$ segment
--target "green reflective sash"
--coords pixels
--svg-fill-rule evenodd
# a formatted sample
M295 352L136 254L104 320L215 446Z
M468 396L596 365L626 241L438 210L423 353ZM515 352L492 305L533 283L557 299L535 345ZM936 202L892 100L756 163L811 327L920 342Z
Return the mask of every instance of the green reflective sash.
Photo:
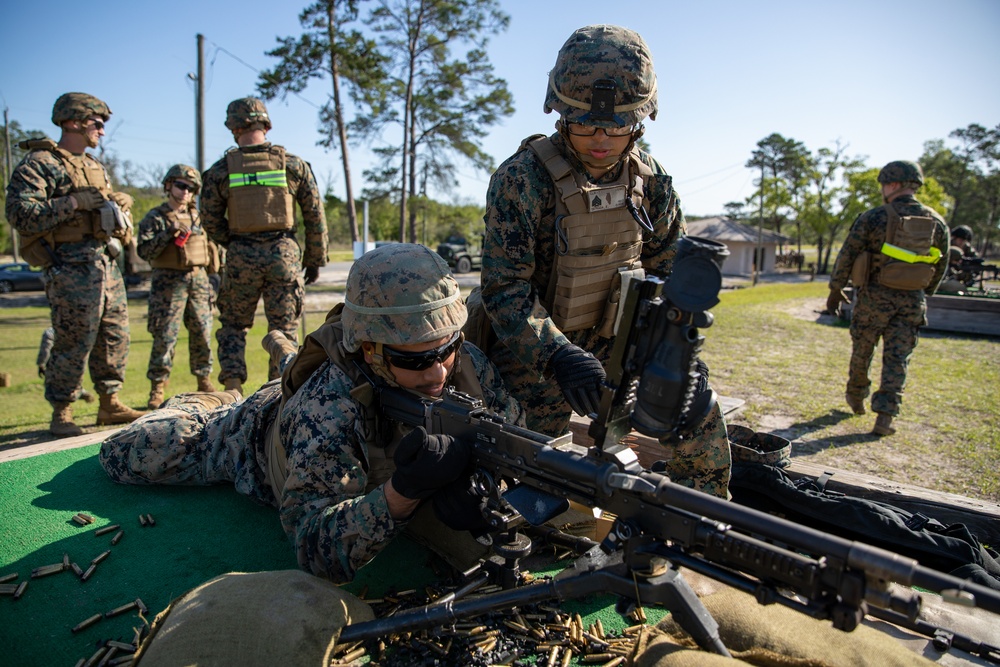
M900 247L884 242L881 248L881 253L896 260L911 264L920 263L935 264L942 257L942 252L936 247L931 247L929 251L930 255L919 255L913 252Z
M253 173L231 173L229 176L229 186L232 188L246 186L263 186L287 188L287 176L285 170L275 170L271 171L264 171Z

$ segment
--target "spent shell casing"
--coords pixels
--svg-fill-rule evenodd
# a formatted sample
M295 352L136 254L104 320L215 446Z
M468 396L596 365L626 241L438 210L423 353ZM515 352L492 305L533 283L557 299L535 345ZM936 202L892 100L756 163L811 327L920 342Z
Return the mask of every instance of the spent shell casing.
M16 591L20 584L15 583L13 584L0 584L0 595L13 595Z
M109 667L115 667L119 665L123 665L130 664L134 659L134 654L125 654L117 657L115 659L108 662L107 665Z
M81 581L87 581L96 569L96 564L92 563L87 569L80 577Z
M574 655L572 649L567 647L564 651L561 658L560 667L569 667L571 661Z
M64 553L63 562L62 560L63 569L69 569L70 565L70 559L68 553Z
M115 608L109 611L104 613L104 618L110 618L124 613L133 609L139 608L135 600L130 602Z
M79 525L84 526L89 525L90 521L81 514L77 514L72 517L72 521L73 521Z
M76 562L70 563L70 567L76 575L81 578L84 572Z
M92 667L96 666L107 651L107 647L101 647L84 663L84 667Z
M146 520L149 526L155 526L156 524L155 520L151 514L147 513L146 516Z
M603 667L617 667L622 664L625 660L625 656L619 656L606 663L604 663Z
M19 573L15 572L4 575L0 576L0 584L5 583L16 580L19 576Z
M86 619L75 626L70 630L74 633L80 631L89 627L93 625L102 619L102 614L98 613Z
M133 653L137 650L135 645L127 643L114 640L109 640L104 644L109 647L117 647L119 650Z
M33 578L39 578L64 571L63 563L59 563L40 567L33 569L31 576Z
M109 664L110 660L116 657L119 651L120 650L114 647L108 647L106 644L106 652L97 664L96 667L105 667Z
M13 600L19 600L23 595L26 589L28 584L27 580L20 583L13 595Z
M92 565L96 565L104 560L111 554L111 550L106 550L94 558L91 562Z
M141 614L146 615L148 614L148 609L140 598L136 598L135 603Z
M112 524L96 530L94 534L96 536L100 536L114 531L120 528L120 524Z
M124 534L124 530L119 530L112 539L111 542L112 545L117 545L119 541L120 541Z
M343 657L339 659L339 662L344 663L348 663L352 662L365 655L366 649L362 646L344 655Z
M86 662L86 658L80 658L77 662L74 667L84 667L84 666Z
M145 527L147 524L147 520L145 516L141 514L138 517L139 522L142 527Z

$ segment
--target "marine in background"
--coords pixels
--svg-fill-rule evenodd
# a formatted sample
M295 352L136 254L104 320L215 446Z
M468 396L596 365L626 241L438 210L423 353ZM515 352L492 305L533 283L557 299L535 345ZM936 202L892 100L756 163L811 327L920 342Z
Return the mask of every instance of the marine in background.
M184 164L176 164L169 168L162 181L167 200L148 212L140 223L137 238L137 253L152 266L150 282L147 329L153 338L147 372L151 385L147 408L156 409L163 402L173 364L181 323L188 330L189 370L196 378L198 391L213 392L211 342L213 295L208 273L218 271L217 261L218 255L202 226L195 199L201 187L201 176L195 168Z
M828 311L834 314L847 299L843 290L850 279L855 285L857 297L850 324L852 346L845 400L855 415L866 414L865 400L871 395L871 410L877 414L872 433L881 436L893 435L896 429L892 421L899 415L907 379L908 364L918 341L918 330L927 324L926 296L935 293L945 274L950 243L948 227L939 214L916 199L915 194L924 183L923 171L917 163L909 161L892 161L877 174L885 205L863 212L855 221L839 253L829 282ZM871 394L870 365L879 339L883 347L881 377L878 389Z
M227 108L225 125L231 131L237 144L205 172L199 207L203 224L210 238L226 250L226 265L218 298L221 326L217 333L220 380L227 389L242 390L242 384L247 381L246 335L253 324L257 305L262 297L269 331L280 330L292 341L298 341L298 328L303 306L304 286L316 282L320 267L327 263L328 238L322 197L309 164L266 138L272 124L263 101L249 97L235 100ZM296 238L295 203L302 213L305 243L301 249ZM279 372L272 362L269 366L269 380L278 377Z
M29 151L14 170L7 188L6 217L20 235L20 252L25 261L44 268L45 289L51 310L54 338L44 377L46 399L54 408L48 431L58 437L82 435L83 431L73 418L72 403L81 396L84 372L87 368L100 402L96 425L128 424L143 414L123 404L118 397L124 383L130 339L126 289L117 258L132 237L131 195L115 191L105 167L87 151L98 146L112 112L105 102L87 93L73 92L61 95L53 105L52 122L61 129L58 143L47 138L26 140L20 145Z

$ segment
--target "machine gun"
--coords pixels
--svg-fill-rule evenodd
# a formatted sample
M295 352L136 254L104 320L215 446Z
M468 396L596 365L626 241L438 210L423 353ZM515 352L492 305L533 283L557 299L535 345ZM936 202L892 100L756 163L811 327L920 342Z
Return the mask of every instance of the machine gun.
M584 552L572 565L551 580L516 586L517 577L500 576L504 590L473 599L450 598L387 618L346 626L339 637L345 643L439 626L514 606L611 592L620 599L619 611L636 604L665 606L702 648L728 656L714 621L680 573L680 565L751 594L762 604L781 604L851 632L868 613L932 637L946 636L956 647L1000 662L1000 649L938 628L920 619L920 594L890 589L890 581L941 593L946 599L1000 613L1000 593L922 566L916 561L879 548L840 538L683 487L659 473L643 469L634 453L619 441L632 428L665 442L686 437L710 412L716 399L711 390L697 391L696 355L703 339L698 330L713 322L707 310L717 303L724 246L693 238L681 247L670 282L649 278L629 285L599 413L590 426L595 445L588 448L572 442L571 434L553 438L508 423L467 394L451 391L431 400L371 379L385 417L468 442L473 452L476 488L489 499L484 517L494 534L494 547L510 574L532 545L517 528L525 523L539 525L562 511L566 500L602 510L615 517L607 539Z

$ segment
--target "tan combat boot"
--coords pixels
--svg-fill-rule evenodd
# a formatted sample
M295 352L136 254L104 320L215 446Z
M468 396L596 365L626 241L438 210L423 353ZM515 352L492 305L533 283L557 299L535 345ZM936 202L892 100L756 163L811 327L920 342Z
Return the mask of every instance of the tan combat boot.
M891 424L893 420L892 414L879 413L877 417L876 422L873 428L873 433L877 435L884 436L895 434L896 430Z
M58 403L53 403L53 414L49 429L51 434L58 437L69 437L82 435L83 431L73 420L71 403L60 402Z
M215 392L216 388L208 376L197 376L197 391L202 392Z
M238 378L228 378L224 380L224 389L228 391L229 390L237 390L242 396L242 381Z
M100 401L96 424L100 426L105 425L123 424L132 422L142 416L142 412L132 409L120 402L118 398L117 394L101 394L99 398Z
M262 346L264 350L268 352L271 358L272 365L276 368L284 357L290 354L296 354L298 350L298 345L287 337L281 330L271 330L262 340Z
M866 412L865 406L863 398L854 397L846 393L845 397L848 405L855 415L864 415Z
M167 384L167 380L151 380L151 389L147 405L148 410L154 410L160 407L164 400L164 394Z

